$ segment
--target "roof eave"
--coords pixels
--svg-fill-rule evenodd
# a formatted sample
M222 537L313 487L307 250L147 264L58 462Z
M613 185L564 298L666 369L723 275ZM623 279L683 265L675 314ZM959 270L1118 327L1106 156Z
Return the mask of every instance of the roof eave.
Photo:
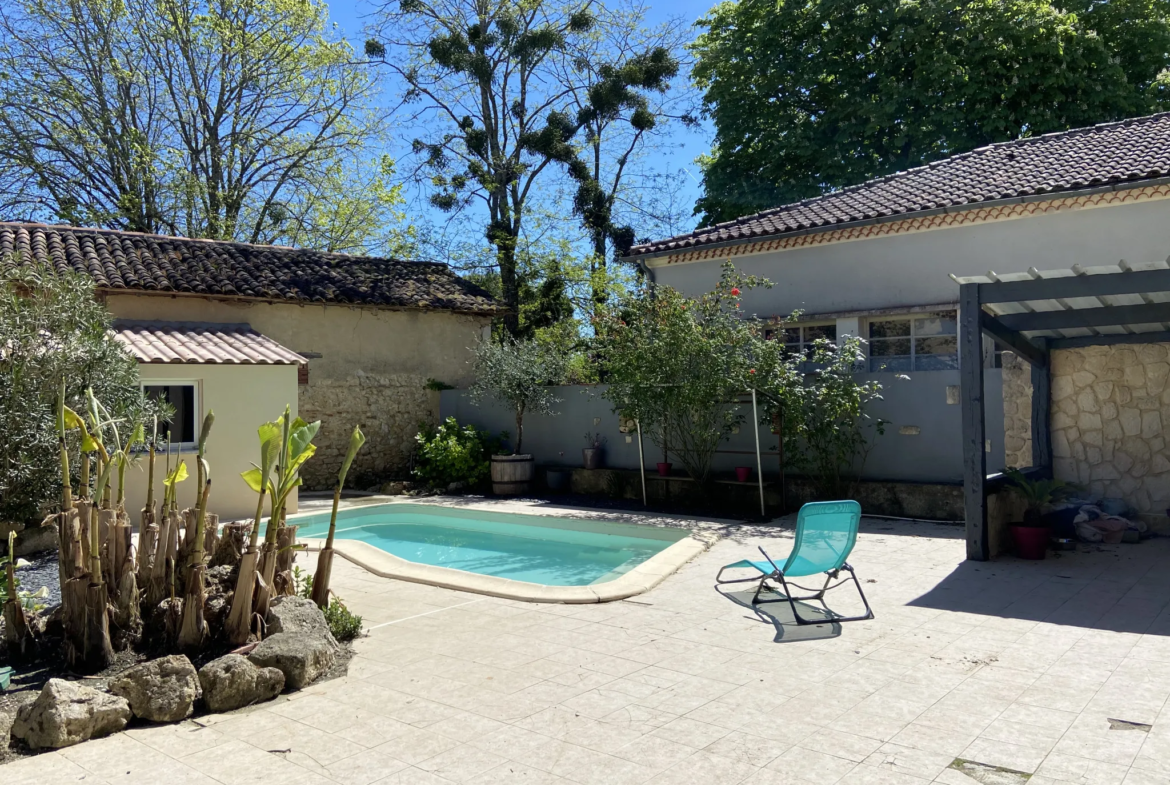
M244 295L205 293L125 287L99 286L94 287L99 294L183 298L224 301L290 305L306 307L324 306L399 311L436 312L487 317L493 317L504 313L507 309L498 305L481 309L399 305L364 302L319 301L257 297Z
M750 238L698 244L682 248L668 249L641 254L629 254L622 257L622 261L630 263L644 263L650 259L679 255L692 252L753 245L781 238L806 236L844 229L861 227L944 214L952 214L976 209L1052 200L1092 194L1121 191L1170 183L1170 176L1120 182L1103 186L1049 192L1005 199L989 200L939 208L909 212L833 224L788 232L782 232Z

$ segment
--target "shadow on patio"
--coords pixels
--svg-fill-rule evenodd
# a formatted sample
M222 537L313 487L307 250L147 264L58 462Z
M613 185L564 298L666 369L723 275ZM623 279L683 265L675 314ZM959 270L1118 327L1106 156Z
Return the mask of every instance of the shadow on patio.
M964 561L930 590L908 603L913 606L1119 632L1170 635L1170 543L1170 538L1154 538L1135 545L1079 545L1077 551L1052 554L1042 561L1024 561L1008 556L989 562Z

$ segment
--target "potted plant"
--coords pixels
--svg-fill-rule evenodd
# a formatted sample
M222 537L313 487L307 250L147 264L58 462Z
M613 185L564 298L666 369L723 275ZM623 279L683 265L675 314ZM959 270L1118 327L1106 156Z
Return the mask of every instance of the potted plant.
M607 440L602 434L587 432L585 435L586 446L582 451L584 468L592 470L600 469L604 464L604 446Z
M751 467L742 466L738 466L734 469L737 481L741 483L747 483L751 479L752 471L753 471Z
M556 464L550 465L546 468L546 483L549 489L555 491L562 491L569 487L571 479L571 470L563 465L564 457L564 450L558 453L559 460Z
M491 457L491 478L496 495L518 495L528 491L534 472L533 456L523 452L524 416L528 413L551 415L556 413L552 407L559 402L551 387L562 380L565 369L565 360L562 352L553 346L548 346L535 341L520 341L507 337L500 342L482 341L475 349L475 380L469 390L472 401L477 404L486 397L493 398L513 411L516 425L515 445L511 454L496 454Z
M1010 469L1004 474L1012 484L1012 490L1026 503L1022 521L1010 524L1017 555L1021 558L1037 560L1045 558L1052 528L1044 516L1050 506L1072 495L1076 490L1076 486L1054 478L1030 480L1017 469Z

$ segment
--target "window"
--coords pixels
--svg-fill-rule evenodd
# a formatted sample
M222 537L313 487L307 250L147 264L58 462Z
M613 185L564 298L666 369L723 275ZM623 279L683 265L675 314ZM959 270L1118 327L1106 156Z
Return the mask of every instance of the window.
M875 320L869 322L870 371L904 372L954 369L958 368L957 331L957 321L954 312Z
M830 341L835 341L837 337L836 323L827 324L793 326L791 327L780 327L766 330L764 334L767 340L779 340L786 344L786 348L793 353L800 353L807 357L811 354L814 342L819 339L826 339Z
M145 396L152 399L166 401L176 409L171 423L159 423L159 441L167 441L175 445L194 445L197 439L198 415L197 386L195 382L170 382L159 384L144 384L142 388Z

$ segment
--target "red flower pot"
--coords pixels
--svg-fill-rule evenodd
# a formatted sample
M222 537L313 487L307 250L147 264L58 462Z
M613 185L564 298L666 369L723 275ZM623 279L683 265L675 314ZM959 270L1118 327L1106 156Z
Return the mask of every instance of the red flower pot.
M749 481L751 477L752 469L749 467L744 467L735 467L735 473L738 482L745 483Z
M1051 532L1050 527L1044 527L1012 525L1011 529L1017 556L1022 559L1041 560L1045 558Z
M657 470L659 475L665 477L671 476L672 463L666 462L657 462Z

